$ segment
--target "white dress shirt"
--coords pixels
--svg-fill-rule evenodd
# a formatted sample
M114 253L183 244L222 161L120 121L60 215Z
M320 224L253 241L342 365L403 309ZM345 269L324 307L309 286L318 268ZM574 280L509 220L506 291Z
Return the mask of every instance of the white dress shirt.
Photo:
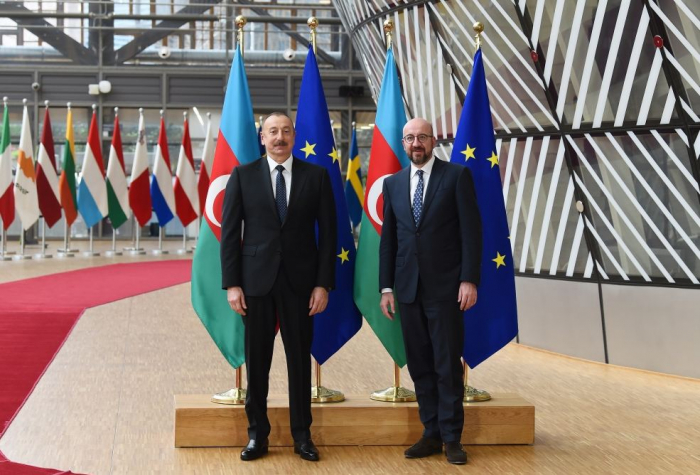
M272 186L273 196L276 200L276 186L278 170L276 170L277 165L281 165L285 168L282 173L285 180L286 190L286 195L287 203L289 203L290 193L291 189L292 175L292 166L293 162L291 154L283 163L279 164L270 158L266 157L270 169Z

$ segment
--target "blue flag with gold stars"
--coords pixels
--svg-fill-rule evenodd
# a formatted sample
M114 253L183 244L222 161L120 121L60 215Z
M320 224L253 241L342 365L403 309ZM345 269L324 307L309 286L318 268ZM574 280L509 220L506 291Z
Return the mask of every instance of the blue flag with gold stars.
M314 317L314 336L311 352L318 363L323 364L357 333L362 324L362 317L354 302L353 294L354 271L356 251L347 209L340 166L340 157L336 148L320 74L313 49L310 45L302 78L296 121L296 139L294 147L294 157L325 167L330 175L336 207L337 227L336 288L330 292L328 305L324 312Z
M518 333L514 267L511 250L510 236L502 189L501 177L496 148L481 49L475 54L472 74L455 138L451 161L469 167L473 176L482 224L482 245L481 282L478 288L477 303L464 313L465 333L463 356L467 364L473 368L494 354L514 338Z

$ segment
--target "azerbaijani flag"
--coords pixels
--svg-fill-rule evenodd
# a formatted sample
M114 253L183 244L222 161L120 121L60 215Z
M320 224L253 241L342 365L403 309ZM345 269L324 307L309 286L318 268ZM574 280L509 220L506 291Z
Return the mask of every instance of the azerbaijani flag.
M205 218L202 222L193 261L191 295L193 307L212 338L228 362L236 369L245 362L244 349L244 327L241 317L230 308L226 296L226 291L221 288L222 278L220 256L221 223L224 192L231 173L234 167L254 161L259 157L258 141L249 90L242 56L239 45L235 53L231 69L223 107L220 128L212 170L211 181L205 203Z
M48 227L50 228L62 217L59 190L59 183L56 169L54 145L49 110L47 105L45 112L43 127L36 169L36 178L40 211Z
M155 158L154 169L150 187L153 209L155 212L160 226L163 227L174 218L175 210L175 202L173 190L173 183L166 131L163 117L161 117L160 128Z
M122 145L118 115L115 112L114 128L107 171L107 182L108 204L109 216L113 229L120 227L130 216L128 189L126 179Z
M345 189L345 194L349 217L354 228L358 227L361 223L364 197L362 182L361 165L356 136L356 128L353 126L347 170Z
M15 176L14 198L16 206L16 210L22 224L23 231L29 229L38 219L40 214L33 156L33 144L29 122L28 111L25 100L18 153L17 168Z
M478 299L476 304L464 313L464 329L465 333L463 355L465 362L473 368L498 351L515 337L518 332L514 266L511 251L510 234L503 196L500 172L481 50L480 48L475 55L472 74L458 126L450 161L469 167L472 174L482 223L482 242L481 279L478 289Z
M143 108L139 110L140 116L138 130L138 137L135 147L131 178L129 189L129 204L134 214L136 220L139 226L145 226L152 216L152 209L149 185L149 165L145 132L145 123L143 113Z
M312 46L310 45L302 78L296 120L296 138L294 148L294 155L309 162L322 166L328 171L333 191L336 211L337 233L335 272L335 289L329 293L329 298L327 308L314 319L314 334L311 351L318 363L323 364L357 333L362 324L362 318L353 301L353 285L356 257L356 250L347 212L340 167L340 158L336 148L328 110L320 74Z
M207 193L210 182L210 178L214 157L214 149L215 143L211 128L211 114L207 113L208 120L205 139L200 167L200 172L197 183L199 202L199 216L203 216Z
M108 202L104 168L101 150L101 141L98 129L96 112L93 110L92 120L90 125L81 174L80 183L78 187L78 207L88 229L95 225L102 219L108 215Z
M379 96L368 169L361 230L359 238L354 286L354 296L356 304L390 355L398 366L403 367L406 363L405 350L401 328L400 316L397 310L394 320L387 319L382 313L379 305L381 296L379 286L379 248L383 215L383 202L382 191L383 181L409 164L409 160L402 147L402 138L403 128L407 121L392 49L389 49Z
M69 102L68 106L66 122L66 134L63 155L63 162L62 171L59 180L60 199L67 225L70 227L78 216L76 188L76 174L75 151L74 134L72 120L72 112Z
M198 217L199 213L199 198L197 184L197 180L194 168L194 162L187 118L185 114L183 136L176 171L176 176L174 186L174 192L176 211L178 217L185 228L188 225Z
M13 180L11 159L10 140L9 113L7 103L4 106L3 121L0 142L0 218L2 221L3 230L7 230L15 218L15 206L13 188Z

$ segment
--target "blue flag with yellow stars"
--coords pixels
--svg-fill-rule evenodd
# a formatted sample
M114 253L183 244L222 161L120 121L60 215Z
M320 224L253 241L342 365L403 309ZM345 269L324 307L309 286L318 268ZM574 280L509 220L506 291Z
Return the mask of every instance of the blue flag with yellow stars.
M345 189L345 195L350 219L354 228L360 225L362 218L364 195L362 184L361 163L357 143L355 127L353 127L347 170Z
M314 317L314 336L311 352L318 363L323 364L357 333L362 324L362 318L354 302L353 294L354 271L356 250L349 220L340 167L340 157L336 148L320 74L313 49L310 45L302 78L296 121L296 139L294 147L294 157L325 167L330 175L336 207L337 224L336 269L335 289L329 293L329 304L323 312Z
M473 178L482 222L482 245L481 282L478 288L477 303L464 313L465 333L463 356L467 364L473 368L494 354L514 338L518 333L514 267L511 250L510 236L502 189L501 177L496 148L481 49L475 55L471 79L465 99L450 161L470 167Z

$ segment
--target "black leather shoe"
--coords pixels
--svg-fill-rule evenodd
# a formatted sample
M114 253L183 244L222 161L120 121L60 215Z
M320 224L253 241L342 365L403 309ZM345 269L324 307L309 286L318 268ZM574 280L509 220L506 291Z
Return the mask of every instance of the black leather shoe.
M427 437L422 437L419 441L404 452L406 458L421 458L442 452L442 443L440 440Z
M251 439L248 444L243 450L240 457L244 461L249 461L257 459L268 453L269 443L267 438L264 439L259 441L254 439Z
M319 452L311 439L301 442L295 442L294 447L294 453L299 454L302 459L310 461L319 461Z
M449 442L445 444L445 451L446 457L448 462L452 464L462 465L467 463L467 455L463 448L462 444L458 442Z

